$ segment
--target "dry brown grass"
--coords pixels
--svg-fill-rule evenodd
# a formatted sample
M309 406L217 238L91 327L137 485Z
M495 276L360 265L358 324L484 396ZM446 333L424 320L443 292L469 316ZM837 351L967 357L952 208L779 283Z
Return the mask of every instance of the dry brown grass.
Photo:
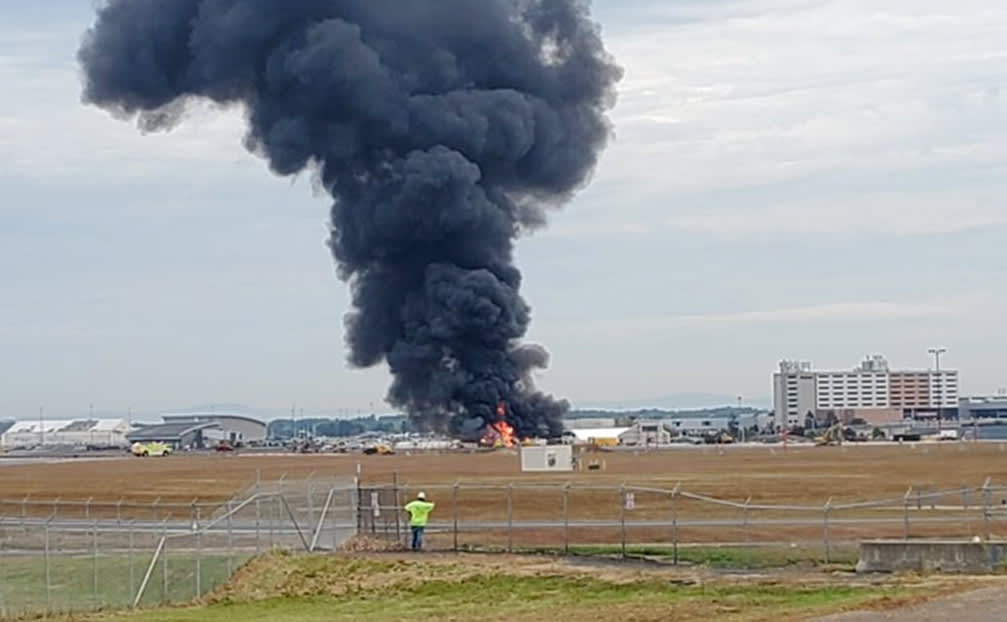
M25 464L0 467L0 499L44 498L154 501L188 502L196 498L208 501L224 500L254 482L258 470L264 480L304 478L309 475L353 477L359 463L364 483L390 483L395 476L412 490L431 485L446 485L456 481L505 484L539 482L617 485L624 482L670 488L679 483L688 491L739 501L751 497L753 503L795 503L822 504L831 496L833 503L902 495L910 485L949 488L980 485L987 476L995 482L1007 482L1007 452L1002 444L955 444L890 446L852 445L840 448L792 447L785 452L779 447L686 448L648 453L601 453L594 456L606 460L606 471L547 475L521 473L517 453L370 456L354 455L297 455L281 456L231 455L177 455L163 459L127 458L103 461L73 461L49 464ZM528 513L541 503L542 494L515 493L515 510L527 504ZM465 492L475 500L477 492Z

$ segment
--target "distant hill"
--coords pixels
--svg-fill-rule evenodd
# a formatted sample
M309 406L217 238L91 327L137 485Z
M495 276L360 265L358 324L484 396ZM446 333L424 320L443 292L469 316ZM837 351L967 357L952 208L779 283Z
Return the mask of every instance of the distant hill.
M682 410L646 409L616 411L597 409L580 409L571 411L565 418L569 420L584 419L605 419L624 418L647 419L692 418L725 418L733 416L741 416L754 415L765 411L765 409L745 406L741 407L731 406L720 406L713 408Z

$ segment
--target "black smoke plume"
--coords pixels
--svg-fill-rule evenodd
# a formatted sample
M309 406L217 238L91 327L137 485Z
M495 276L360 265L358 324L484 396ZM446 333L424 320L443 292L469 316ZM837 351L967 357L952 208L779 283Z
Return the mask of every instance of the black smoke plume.
M106 0L77 54L84 71L84 101L136 122L145 130L168 130L184 116L186 103L197 98L244 106L248 122L247 149L266 158L276 175L313 171L333 198L330 245L341 278L352 287L353 309L346 318L350 363L365 368L386 360L394 377L387 400L416 417L421 426L473 437L494 420L498 401L506 403L508 421L520 436L557 434L567 404L535 390L531 372L548 364L544 348L520 344L530 321L530 309L519 293L521 276L513 261L513 242L522 231L545 224L545 208L561 204L586 182L611 132L607 117L621 72L603 47L599 30L582 0Z

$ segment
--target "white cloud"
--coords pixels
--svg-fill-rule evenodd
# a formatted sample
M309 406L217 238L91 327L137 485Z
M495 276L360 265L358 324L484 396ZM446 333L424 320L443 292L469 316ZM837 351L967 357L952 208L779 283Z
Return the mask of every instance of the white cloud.
M953 3L901 0L879 4L865 0L777 1L673 3L648 23L619 28L609 43L628 70L615 116L618 136L593 187L576 209L618 231L627 219L652 224L702 222L702 229L737 234L750 230L749 221L758 221L757 231L777 226L782 235L862 230L864 209L886 222L913 221L924 203L925 224L885 228L896 234L959 228L965 223L1001 222L990 211L1001 208L1007 189L1000 167L1007 157L1007 100L1000 91L1007 64L1002 42L1007 36L1007 7L974 0ZM623 208L616 212L603 207L612 194L606 188L618 188ZM740 194L732 200L718 196L732 189ZM977 215L975 205L997 204ZM794 211L809 214L795 222Z
M852 301L751 311L631 316L599 320L595 319L555 322L555 318L548 319L539 327L544 332L555 335L588 334L607 337L654 336L735 327L767 328L776 325L793 326L806 325L831 325L865 322L871 323L932 318L948 318L960 312L955 305L936 302Z

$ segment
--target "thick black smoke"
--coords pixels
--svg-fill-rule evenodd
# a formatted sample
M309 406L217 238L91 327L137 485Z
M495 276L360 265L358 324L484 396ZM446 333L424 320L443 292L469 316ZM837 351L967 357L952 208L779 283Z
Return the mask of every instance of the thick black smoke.
M247 148L267 158L273 171L284 176L311 168L333 197L331 246L341 277L352 285L354 309L347 317L350 363L364 368L386 360L395 378L387 398L426 425L473 437L492 421L498 400L507 403L507 419L520 435L556 434L567 405L535 390L530 373L548 364L545 349L520 343L530 321L530 309L519 293L521 277L512 260L513 242L522 230L545 223L544 207L559 205L586 182L610 133L605 113L614 103L614 86L622 74L604 48L583 0L109 0L98 9L97 22L86 34L78 56L84 70L84 101L138 122L146 130L169 129L184 115L186 102L197 97L245 107L248 120Z

